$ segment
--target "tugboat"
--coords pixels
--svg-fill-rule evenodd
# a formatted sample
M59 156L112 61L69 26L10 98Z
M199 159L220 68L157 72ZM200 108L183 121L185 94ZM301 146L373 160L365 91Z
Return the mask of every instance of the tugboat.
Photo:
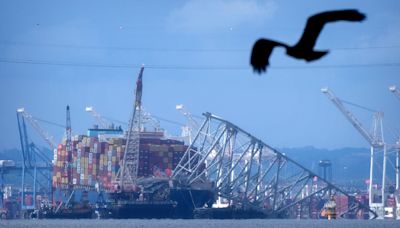
M79 205L61 208L58 211L56 208L52 207L45 207L35 211L32 215L33 218L44 219L79 219L92 218L93 216L93 212L92 208L88 205L83 204L79 204Z
M44 219L77 219L94 218L94 211L90 204L87 198L87 193L85 193L83 199L82 197L82 202L78 203L68 201L65 203L61 202L57 207L51 205L47 202L42 202L39 209L34 211L31 215L31 218ZM74 193L72 193L70 197L71 199Z
M336 219L336 203L333 195L331 195L330 200L329 200L325 203L323 208L321 212L321 216L324 217L325 217L329 220Z

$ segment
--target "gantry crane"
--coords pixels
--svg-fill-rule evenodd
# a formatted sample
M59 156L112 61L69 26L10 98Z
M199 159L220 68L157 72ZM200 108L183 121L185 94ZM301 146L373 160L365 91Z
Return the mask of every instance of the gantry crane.
M135 96L135 100L132 115L130 119L127 134L125 152L123 158L122 163L118 172L117 173L115 182L119 185L118 190L125 192L132 192L136 189L136 185L138 170L140 137L141 115L142 80L144 68L144 66L142 66L139 73L136 84Z
M56 147L57 143L55 143L54 138L53 136L52 136L41 127L40 126L35 118L24 109L26 108L21 108L17 109L17 113L18 113L23 116L25 120L27 120L30 124L40 135L47 143L50 147L51 150L54 150Z
M384 143L383 132L383 125L382 123L383 113L377 112L373 115L374 121L373 132L371 133L367 131L360 121L347 109L339 98L335 96L333 92L327 88L322 88L321 92L325 94L334 104L363 137L365 138L370 145L371 157L370 163L369 192L369 203L370 207L377 212L379 218L383 218L385 213L384 210L385 204L385 200L387 195L386 190L386 175L387 151L386 144ZM382 172L381 191L380 196L374 194L373 186L375 183L374 178L374 169L375 157L378 151L382 151L383 149L383 153Z
M393 146L396 151L396 160L395 164L396 168L396 192L399 192L400 190L400 136L396 136L398 137L394 146ZM389 89L400 101L400 90L394 85L393 85L389 87ZM398 209L397 214L400 214L400 197L399 195L396 199L397 211Z
M21 177L22 175L21 186L21 209L27 214L32 212L36 206L36 195L39 186L40 187L47 190L47 195L50 201L52 199L51 194L51 174L52 168L51 159L48 158L46 154L41 151L35 144L29 141L26 125L26 120L30 123L34 129L38 131L39 133L52 148L54 148L54 144L51 137L40 127L35 119L22 108L17 110L17 117L20 139L22 155L22 170ZM31 193L32 195L32 205L27 205L25 201L26 197ZM38 178L38 174L40 174L41 178Z

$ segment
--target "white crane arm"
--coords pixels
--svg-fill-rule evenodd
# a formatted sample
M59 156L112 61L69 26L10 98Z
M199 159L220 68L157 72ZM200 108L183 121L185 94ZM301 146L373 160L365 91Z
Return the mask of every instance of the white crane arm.
M86 112L91 113L94 118L96 119L102 129L103 127L104 129L109 127L110 125L107 121L102 118L100 114L96 112L93 106L87 106L85 109Z
M51 149L55 149L56 148L56 144L54 140L54 137L52 136L41 127L40 126L35 118L30 114L23 108L19 108L18 110L17 108L17 112L21 113L22 115L30 124L40 135L47 143L50 147Z
M397 98L400 99L400 90L394 85L393 85L389 87L389 90L394 93Z
M322 88L321 91L323 93L327 96L342 113L350 122L356 129L372 146L376 146L378 144L374 138L365 128L362 124L350 111L346 109L342 102L334 95L332 91L327 88Z

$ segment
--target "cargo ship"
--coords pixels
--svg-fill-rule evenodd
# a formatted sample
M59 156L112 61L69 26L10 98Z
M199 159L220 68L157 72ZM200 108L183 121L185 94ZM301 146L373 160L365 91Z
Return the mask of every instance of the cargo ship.
M214 187L212 183L197 183L192 186L181 185L180 181L172 178L173 171L177 166L188 148L184 141L165 137L164 132L156 127L153 131L146 131L142 119L141 107L143 66L142 65L136 84L134 108L127 132L123 131L121 127L112 126L106 129L95 127L88 129L87 135L80 135L72 136L69 114L69 105L67 109L66 139L60 144L54 152L52 185L53 195L53 203L50 207L52 212L46 214L51 215L65 211L64 215L71 215L77 212L81 217L90 216L81 204L83 193L88 196L89 201L88 205L92 210L92 215L99 217L122 218L192 218L194 209L206 205L212 205L215 198ZM126 173L126 167L129 166L133 157L135 170L130 173ZM128 189L120 176L129 176L131 182ZM124 167L120 167L126 160L127 162ZM125 151L127 154L124 158Z
M68 163L68 158L65 141L60 144L55 152L52 184L53 188L53 208L63 204L80 205L82 200L82 191L88 195L91 212L78 207L63 208L55 213L46 213L48 218L72 217L87 218L95 217L104 218L192 218L194 209L208 204L212 204L215 197L210 185L191 187L183 187L171 179L172 172L178 164L188 147L182 140L166 138L163 131L141 132L140 136L138 176L138 189L128 195L119 191L118 186L114 181L125 153L126 139L121 128L102 129L94 128L89 129L87 135L80 135L72 137L72 161ZM70 179L67 172L71 172Z
M53 187L66 189L71 184L75 188L90 189L94 189L96 185L108 192L113 190L112 180L115 179L117 173L120 167L120 163L124 155L126 140L122 134L94 135L93 133L94 129L89 129L89 136L85 135L81 135L73 137L72 144L72 178L68 180L68 158L65 143L59 144L57 152L54 156ZM138 177L169 177L188 147L181 141L169 139L164 139L164 132L142 132L140 136L140 145L139 160ZM98 130L103 132L104 128Z

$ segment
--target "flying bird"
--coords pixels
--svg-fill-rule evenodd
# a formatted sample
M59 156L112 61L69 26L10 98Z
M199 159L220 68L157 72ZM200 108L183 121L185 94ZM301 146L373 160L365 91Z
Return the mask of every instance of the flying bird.
M319 51L313 50L317 39L325 24L330 22L343 21L359 22L363 21L366 17L364 14L354 9L329 11L316 14L308 18L306 26L300 39L294 46L290 46L284 43L266 39L261 39L257 40L253 47L251 55L251 64L255 72L262 74L266 69L269 64L269 58L275 46L276 47L284 47L286 50L286 54L297 59L303 59L308 62L316 60L322 57L328 53L328 51Z

